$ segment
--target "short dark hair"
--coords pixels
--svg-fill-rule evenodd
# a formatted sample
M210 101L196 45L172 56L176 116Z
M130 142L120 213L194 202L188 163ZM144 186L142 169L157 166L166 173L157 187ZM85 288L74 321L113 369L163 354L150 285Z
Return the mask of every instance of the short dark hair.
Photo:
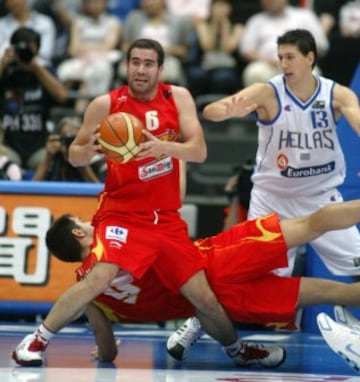
M57 258L62 261L67 262L77 262L81 261L81 252L82 248L79 242L72 233L72 230L80 227L71 219L72 215L68 214L64 214L55 220L51 226L48 230L46 236L46 244L50 252Z
M295 30L290 30L278 37L277 42L277 46L287 44L296 45L301 53L305 56L310 52L314 52L314 61L312 67L314 67L317 61L317 56L318 58L316 43L314 38L312 34L308 30L304 29L293 29Z
M33 41L36 45L38 51L40 47L41 37L39 33L33 29L28 27L19 27L11 36L10 41L11 45L16 45L21 42L29 43L33 43Z
M127 61L131 60L130 59L131 53L134 48L154 50L157 54L157 60L158 66L160 66L164 64L165 53L163 48L159 42L155 40L151 39L149 39L142 38L136 40L131 43L127 51Z

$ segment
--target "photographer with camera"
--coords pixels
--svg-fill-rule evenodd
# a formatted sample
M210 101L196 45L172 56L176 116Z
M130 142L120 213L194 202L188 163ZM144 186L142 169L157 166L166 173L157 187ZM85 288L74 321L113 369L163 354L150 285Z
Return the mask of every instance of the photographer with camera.
M38 32L41 36L41 44L39 48L38 57L41 64L49 67L53 65L53 61L55 49L56 26L50 17L33 9L33 0L4 0L0 2L2 3L6 12L4 16L0 17L0 56L3 56L4 48L7 46L11 36L18 28L25 26Z
M80 121L76 118L71 118L65 117L59 121L54 133L49 134L46 144L46 153L39 165L32 179L34 181L38 181L42 180L49 181L61 181L84 182L100 182L101 178L92 168L90 165L82 167L73 167L68 160L68 148L75 137L81 125Z
M50 69L40 64L38 58L38 53L40 45L40 36L35 30L25 27L21 27L12 34L10 41L10 45L0 59L0 115L4 131L4 144L11 160L17 163L25 170L35 170L45 155L45 145L49 132L47 126L50 119L51 107L58 102L65 102L67 97L67 91L63 85L53 74Z

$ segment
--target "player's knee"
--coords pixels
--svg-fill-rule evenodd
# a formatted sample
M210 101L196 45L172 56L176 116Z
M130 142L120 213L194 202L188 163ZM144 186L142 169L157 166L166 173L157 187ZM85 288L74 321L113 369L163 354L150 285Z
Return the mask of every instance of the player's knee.
M208 283L203 271L200 271L191 278L188 281L181 289L181 292L188 301L200 312L204 314L211 314L219 310L219 304L217 299L214 293Z

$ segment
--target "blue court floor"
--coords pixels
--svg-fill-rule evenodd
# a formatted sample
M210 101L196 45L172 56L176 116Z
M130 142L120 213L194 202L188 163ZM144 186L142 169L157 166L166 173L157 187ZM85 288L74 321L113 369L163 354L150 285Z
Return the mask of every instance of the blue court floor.
M45 366L41 368L27 368L16 366L11 359L11 352L24 336L33 331L35 325L0 324L0 382L146 382L295 382L360 382L360 374L354 371L338 356L328 348L320 335L305 333L289 333L254 331L239 331L242 338L257 342L281 344L287 349L287 358L285 363L276 369L257 369L251 368L237 369L223 352L218 344L208 337L202 338L191 350L188 359L181 363L174 361L167 354L165 348L166 339L173 329L163 329L152 326L115 326L116 335L121 341L118 358L111 364L98 362L92 359L90 354L94 346L92 334L86 325L69 326L63 330L53 339L48 347Z

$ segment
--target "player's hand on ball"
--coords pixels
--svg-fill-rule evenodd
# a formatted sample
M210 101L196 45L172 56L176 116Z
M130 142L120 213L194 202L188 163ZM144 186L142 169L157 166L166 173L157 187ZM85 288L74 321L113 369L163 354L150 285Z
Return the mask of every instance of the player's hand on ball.
M90 158L92 158L96 155L100 153L101 155L102 151L102 147L100 143L99 142L100 133L99 132L99 126L101 125L97 125L92 131L90 137L89 142L87 145L87 149L89 153Z
M146 157L159 157L163 155L164 155L164 146L167 142L163 141L159 139L153 135L148 131L144 129L143 131L142 131L147 140L146 142L142 143L139 144L140 152L136 155L136 159L142 159Z
M96 129L93 135L92 143L93 145L93 149L97 154L101 153L99 154L103 153L102 145L101 145L99 141L100 133L99 131L100 125L101 124L97 125Z

